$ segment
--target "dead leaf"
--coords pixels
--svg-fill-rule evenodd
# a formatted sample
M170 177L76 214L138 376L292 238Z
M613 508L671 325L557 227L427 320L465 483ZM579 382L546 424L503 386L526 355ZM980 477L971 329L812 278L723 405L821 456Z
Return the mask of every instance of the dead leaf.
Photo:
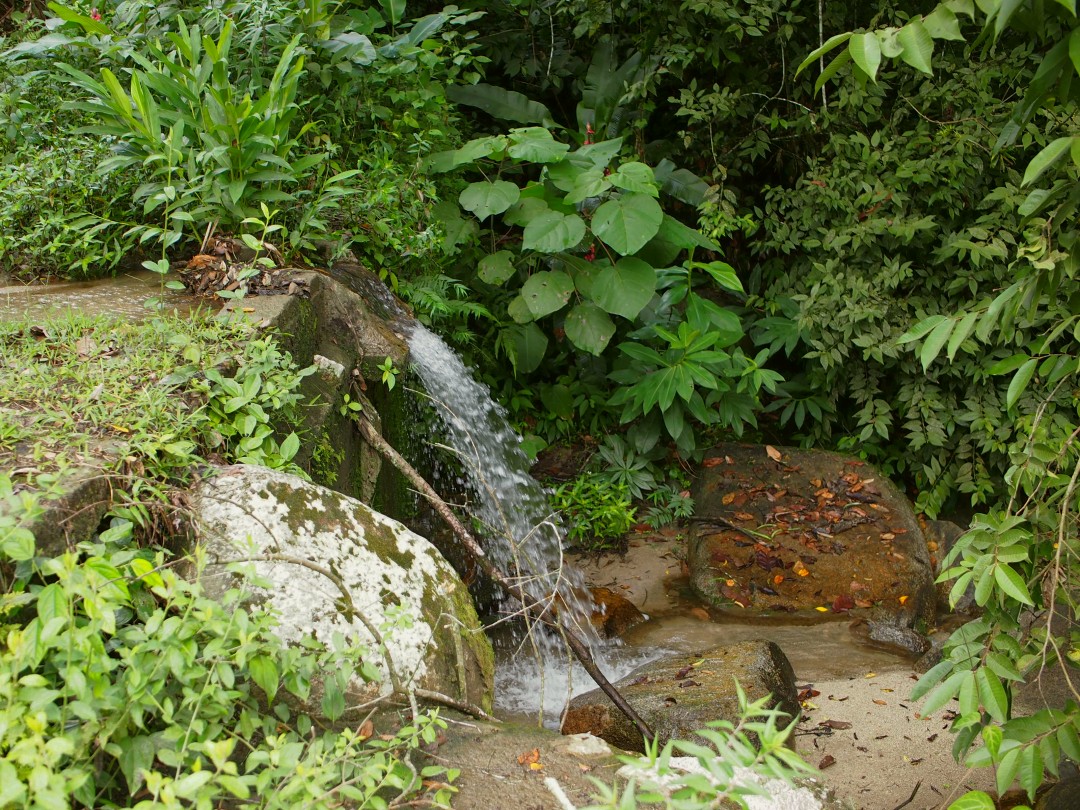
M881 539L885 540L890 541L894 540L896 536L893 532L887 532L880 535Z
M702 461L702 466L707 468L711 468L719 465L723 463L723 459L719 457L714 457L710 458L707 458Z
M733 514L735 518L742 521L751 521L755 518L752 514L744 512L737 512Z
M898 600L901 605L905 605L909 598L909 596L905 595L901 595L898 599Z
M873 607L874 603L872 601L864 599L855 599L855 606L864 609Z
M778 574L773 577L773 584L777 585L781 584L784 580L784 576L782 574Z
M780 462L782 458L782 454L774 447L770 445L766 445L765 448L767 454L769 458L776 462Z
M84 359L96 354L97 350L97 344L90 336L86 335L75 341L75 349L78 356Z
M689 613L693 616L703 621L709 621L711 618L708 612L704 609L700 607L695 607L690 609Z
M372 737L374 733L374 727L372 721L369 719L363 722L358 731L358 736L361 741L366 740Z
M543 764L539 762L530 762L528 766L531 770L538 771L543 769Z
M823 770L835 764L836 760L832 755L826 754L821 760L818 765L818 770Z
M847 721L831 720L827 720L819 723L819 727L824 726L836 730L844 730L852 728L852 723Z
M883 706L888 705L886 701L885 700L877 699L873 699L873 701L872 702L878 705L882 705Z
M836 597L833 602L831 608L833 613L841 613L846 612L855 607L854 600L848 594L841 594Z
M525 765L531 765L539 762L540 756L539 748L535 748L530 751L520 754L517 758L518 764Z

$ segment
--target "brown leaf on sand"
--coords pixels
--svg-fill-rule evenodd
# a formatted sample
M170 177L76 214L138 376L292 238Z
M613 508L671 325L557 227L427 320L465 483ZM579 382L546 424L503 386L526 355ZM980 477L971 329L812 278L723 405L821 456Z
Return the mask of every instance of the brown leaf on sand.
M853 726L851 722L835 720L825 720L817 725L827 727L836 730L844 730L849 729Z
M517 758L518 765L526 765L535 770L542 768L539 761L540 757L540 753L538 748L535 748L530 751L520 754Z
M821 760L818 765L818 770L823 770L835 764L836 760L832 755L826 754Z

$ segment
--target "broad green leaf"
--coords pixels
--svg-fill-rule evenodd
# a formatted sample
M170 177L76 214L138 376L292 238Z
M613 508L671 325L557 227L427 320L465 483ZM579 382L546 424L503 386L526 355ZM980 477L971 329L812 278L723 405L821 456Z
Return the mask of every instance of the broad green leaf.
M973 311L965 314L957 323L948 342L947 353L948 360L952 361L961 345L971 334L974 328L979 315L978 311Z
M665 214L655 239L669 242L679 248L686 249L699 247L708 250L719 252L721 248L717 243L704 235L698 230L687 226L673 217Z
M701 269L706 271L716 283L724 289L742 294L744 290L743 286L734 269L730 264L722 261L713 261L706 263L700 263L694 262L691 266L695 269Z
M511 158L538 163L550 163L560 161L569 150L569 145L555 141L550 131L543 127L529 127L511 130L509 137L510 146L507 151Z
M981 734L984 744L988 750L992 760L997 757L1003 737L1003 733L1001 727L997 725L988 725L983 727Z
M44 588L38 593L36 603L37 613L43 624L55 618L67 618L69 609L68 600L63 588L60 584L54 582Z
M593 233L621 255L626 256L635 253L657 234L663 219L663 212L656 200L647 195L639 193L628 193L604 203L595 212L591 222Z
M533 322L535 318L529 309L527 304L523 296L519 294L512 299L508 305L507 309L510 316L517 324L528 324Z
M954 11L945 5L941 5L923 19L923 23L929 35L935 39L962 41L964 38L960 31L959 24Z
M482 258L478 264L478 277L486 283L494 285L501 285L511 278L516 271L513 263L514 253L505 250L501 250Z
M272 703L277 692L279 684L279 675L276 663L269 657L265 655L256 655L249 661L249 669L252 679L265 693L269 702Z
M86 33L101 36L111 34L110 29L102 22L81 14L74 10L56 2L49 2L47 6L57 17L67 22L74 22L84 29Z
M14 807L22 805L26 796L26 788L19 776L18 772L13 764L6 759L0 759L0 807ZM68 803L64 802L65 808Z
M982 791L970 791L949 805L949 810L996 810L996 804L992 798L986 793Z
M919 700L941 681L944 677L950 673L955 666L955 662L948 660L943 660L922 675L918 682L913 689L910 698L912 700Z
M618 315L632 321L653 297L656 284L656 273L654 268L642 260L632 257L623 257L616 264L601 271L594 280L591 299L606 312Z
M848 48L855 63L870 79L876 83L876 74L881 61L881 51L879 41L874 32L853 34L848 41Z
M621 164L608 178L612 185L629 192L639 192L648 194L655 197L659 196L659 189L652 169L644 163L632 161Z
M986 371L991 375L999 375L1013 372L1031 359L1028 354L1016 354L997 362Z
M580 203L590 198L600 196L611 188L611 182L604 174L602 169L578 170L573 182L565 198L565 203L574 204Z
M538 124L544 126L554 123L550 113L544 105L530 100L521 93L486 84L481 83L474 85L451 85L446 88L446 97L457 104L476 107L499 119L528 124Z
M126 780L128 787L133 796L137 792L145 779L141 772L150 770L153 765L155 756L155 748L152 737L145 735L138 735L131 737L124 738L119 741L121 753L118 758L121 770Z
M914 68L928 75L932 75L932 65L931 61L934 45L933 40L920 19L914 19L900 29L896 36L903 49L900 55L901 59Z
M1013 740L1005 740L1002 747L1001 756L997 765L995 777L1000 793L1005 793L1012 784L1020 765L1020 756L1023 749Z
M1000 723L1004 723L1008 718L1008 699L1004 688L997 675L984 666L976 670L976 680L978 687L979 701L992 718Z
M520 189L514 184L508 181L481 181L470 184L459 194L459 203L464 209L473 213L478 219L483 220L492 215L502 213L517 201L520 195Z
M32 559L35 552L35 539L33 534L30 530L20 527L6 529L0 539L0 553L13 561L18 562Z
M1074 719L1073 723L1060 726L1057 731L1057 737L1060 748L1064 753L1067 756L1075 762L1080 761L1080 733L1078 733L1078 728L1077 721Z
M935 326L926 339L920 353L920 361L925 372L946 343L955 326L955 321L946 318Z
M943 322L948 320L946 316L940 315L935 315L927 318L920 322L896 339L896 344L901 345L918 340L930 332Z
M1033 358L1024 363L1017 371L1010 383L1006 396L1006 407L1011 410L1026 389L1035 371L1039 359Z
M601 169L606 168L614 157L619 153L624 139L620 137L581 146L571 154L571 158L575 165L583 165L588 164Z
M575 306L566 316L564 327L567 338L580 349L594 355L600 355L607 346L615 331L615 326L608 314L592 303L584 302Z
M924 716L931 715L955 697L964 681L972 676L971 670L955 671L931 692L922 706L921 711Z
M561 271L541 271L532 275L522 287L521 295L534 318L540 318L557 311L566 305L574 289L573 282L567 274Z
M560 418L568 421L573 419L574 413L574 395L570 388L563 384L556 384L541 388L540 395L541 401L548 410Z
M815 93L819 92L823 86L837 74L840 69L853 60L850 51L845 48L835 57L829 63L821 73L815 82Z
M994 19L995 27L995 37L1000 36L1017 10L1024 2L1024 0L999 0L997 10L997 14Z
M848 40L853 34L849 32L834 35L819 47L806 56L798 68L795 75L796 77L808 66L822 56Z
M700 177L688 169L682 168L677 168L673 162L665 158L654 169L654 176L662 191L680 201L695 207L701 205L710 192L710 186Z
M406 0L379 0L380 5L387 20L391 25L397 25L404 17L406 6Z
M527 187L523 191L520 199L504 213L503 220L506 224L518 226L524 228L534 219L552 210L546 201L542 199L525 195L530 193L531 189Z
M1027 792L1029 797L1034 797L1037 790L1042 783L1044 775L1043 763L1037 747L1033 745L1023 749L1019 757L1018 779L1021 787Z
M298 451L300 443L298 434L291 432L280 445L280 453L282 460L287 462L293 459Z
M510 341L514 348L514 354L512 361L516 374L528 374L537 368L545 355L548 344L548 338L534 322L525 325L512 327L508 330Z
M1049 168L1073 146L1076 136L1068 136L1055 139L1037 154L1027 166L1021 185L1026 186L1036 181Z
M999 587L1009 596L1015 600L1029 606L1034 606L1028 588L1020 576L1009 564L1001 564L994 567L994 578Z
M544 253L555 253L571 249L578 245L585 236L586 228L584 221L576 214L568 215L549 210L535 217L525 226L522 241L522 248L535 250Z

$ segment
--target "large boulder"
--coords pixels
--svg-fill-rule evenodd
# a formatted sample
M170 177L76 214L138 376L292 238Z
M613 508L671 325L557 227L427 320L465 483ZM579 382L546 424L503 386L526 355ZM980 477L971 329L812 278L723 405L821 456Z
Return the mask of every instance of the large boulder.
M679 654L644 665L613 684L656 735L661 745L672 739L690 739L711 720L739 721L736 679L751 701L772 694L771 705L788 713L793 718L798 714L799 706L792 667L778 645L767 641L750 641L716 648L698 655ZM564 714L561 727L563 734L591 733L624 750L644 752L644 743L640 732L614 705L601 690L597 689L572 698Z
M697 509L687 548L692 588L712 604L758 614L794 613L822 618L863 610L874 621L906 628L933 621L936 599L933 570L925 539L908 500L878 471L860 460L829 452L723 443L708 454L693 490Z
M289 474L260 467L236 465L200 482L192 494L195 528L211 562L200 575L203 587L211 597L239 585L239 575L226 570L230 561L252 560L257 581L244 583L256 601L268 603L281 619L277 632L284 642L295 644L311 637L330 646L336 633L371 650L366 659L384 673L381 683L366 683L357 675L350 684L350 697L362 702L392 691L384 655L368 627L377 628L402 687L427 689L490 710L493 696L493 654L466 589L445 559L423 538L357 500ZM347 601L359 616L350 616Z

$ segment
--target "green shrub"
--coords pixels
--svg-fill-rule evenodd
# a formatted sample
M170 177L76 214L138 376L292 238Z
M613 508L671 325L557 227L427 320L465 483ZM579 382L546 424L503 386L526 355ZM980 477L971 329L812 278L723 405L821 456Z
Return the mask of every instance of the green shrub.
M552 506L560 514L567 529L567 538L571 546L585 550L597 550L620 545L622 537L634 525L635 511L627 488L613 483L596 473L586 473L555 488L551 495Z

